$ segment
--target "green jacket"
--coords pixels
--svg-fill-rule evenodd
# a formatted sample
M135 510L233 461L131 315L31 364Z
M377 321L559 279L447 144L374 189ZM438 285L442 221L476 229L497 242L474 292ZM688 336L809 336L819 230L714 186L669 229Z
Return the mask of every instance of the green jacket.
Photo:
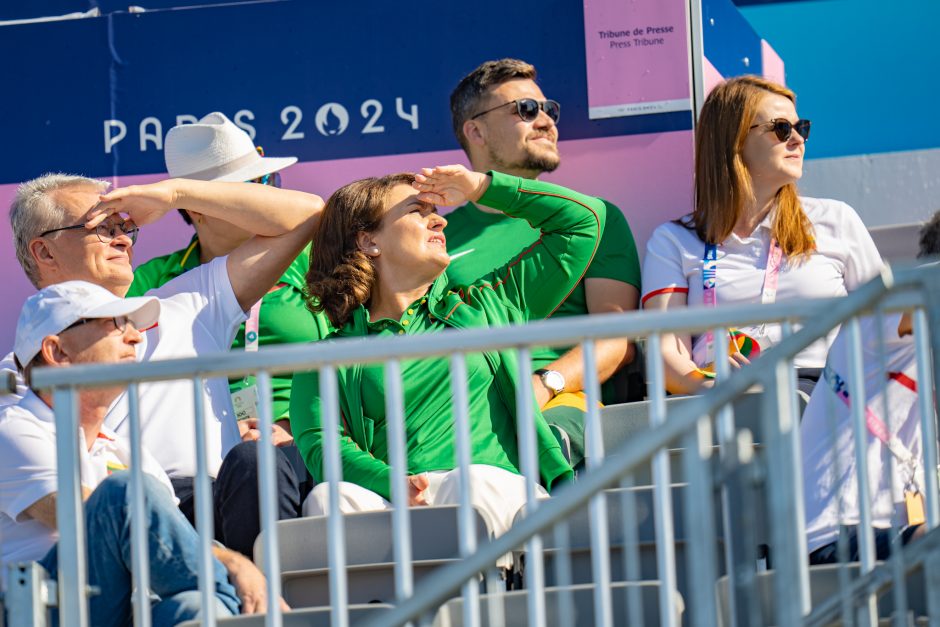
M605 207L600 200L551 184L491 172L493 179L480 202L527 221L542 232L541 239L502 268L470 285L449 289L446 275L442 274L431 286L427 296L431 315L445 328L461 329L519 324L548 317L578 284L591 262L604 227ZM341 454L344 480L356 483L387 498L390 494L387 451L373 451L373 421L363 414L360 395L361 365L337 368L341 414ZM324 481L320 409L319 378L317 372L295 373L291 399L291 424L297 445L315 480ZM572 478L572 471L540 411L535 412L539 465L542 483L549 488L560 479ZM516 414L515 391L520 382L515 351L485 353L503 402ZM362 337L368 334L368 310L361 306L345 326L331 337Z

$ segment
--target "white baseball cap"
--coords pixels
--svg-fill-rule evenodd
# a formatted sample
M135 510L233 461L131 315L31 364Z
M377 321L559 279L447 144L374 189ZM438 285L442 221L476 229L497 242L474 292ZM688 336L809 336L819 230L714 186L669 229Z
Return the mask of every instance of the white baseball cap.
M249 181L281 170L297 162L297 157L262 157L258 152L250 136L220 112L212 112L195 123L177 125L170 129L165 139L164 154L167 171L171 177L210 181L237 182Z
M40 351L43 339L48 336L58 334L80 320L126 316L139 331L153 326L159 318L160 304L158 298L148 297L120 298L100 286L84 281L69 281L49 286L30 296L24 303L17 323L14 353L21 366L27 365Z

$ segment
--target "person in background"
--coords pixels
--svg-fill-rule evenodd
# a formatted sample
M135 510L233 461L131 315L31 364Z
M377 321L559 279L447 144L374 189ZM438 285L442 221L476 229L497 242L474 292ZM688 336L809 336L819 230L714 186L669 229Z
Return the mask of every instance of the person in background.
M531 180L555 170L561 163L557 144L560 103L546 99L536 81L536 70L531 64L513 58L485 62L463 78L449 97L454 134L476 172L494 170ZM607 219L596 254L580 281L551 316L558 317L637 310L640 290L640 266L632 233L622 211L602 198ZM525 220L519 220L483 203L469 202L449 213L446 231L452 262L446 271L453 285L468 284L505 264L523 250L536 243L541 233ZM584 421L586 408L582 350L578 347L537 347L531 352L537 401L547 421L569 442L572 465L579 466L584 456ZM642 398L644 391L623 390L626 377L613 377L634 359L634 346L625 338L596 341L596 363L600 382L604 384L604 402L625 402L632 392Z
M887 559L893 548L923 534L925 518L925 484L915 345L912 336L911 314L894 313L860 319L864 379L868 474L876 559ZM857 532L860 518L852 410L855 401L849 390L850 362L848 353L849 337L843 329L836 337L829 352L822 377L807 406L800 425L804 482L803 489L808 552L811 565L840 561L838 538L842 532L846 537L846 560L859 561ZM921 230L919 257L934 257L940 253L940 215L939 211ZM884 369L879 344L882 337L884 341ZM893 474L886 472L893 461ZM933 271L940 270L934 263Z
M101 587L101 594L90 595L90 622L95 625L124 625L132 622L129 484L130 442L103 425L108 409L122 387L84 389L77 395L79 458L87 537L88 584ZM80 364L134 362L142 332L159 320L161 302L154 297L121 299L102 287L82 281L66 281L42 289L25 301L17 326L14 354L28 385L33 369L47 367L61 368ZM50 392L29 389L18 403L0 409L0 534L3 538L0 560L5 564L38 560L54 580L58 568L56 503L58 487L56 425ZM158 463L143 448L140 463L143 470L151 589L155 597L151 605L154 625L172 625L200 616L202 608L199 590L198 535L176 506L172 484ZM251 561L236 552L218 546L213 548L213 581L216 610L220 615L265 612L266 580Z
M157 326L143 330L143 339L136 347L140 361L191 357L228 350L249 309L275 285L309 240L322 207L322 200L314 195L267 186L171 179L149 185L125 187L105 194L107 183L78 176L51 173L20 185L10 211L16 255L28 278L39 289L68 280L86 280L123 297L132 282L132 254L139 227L156 221L180 206L193 213L226 221L255 235L224 256L186 272L149 293L161 299L161 313ZM223 478L216 484L217 540L249 556L260 525L256 499L241 481L224 481L221 467L225 457L227 471L235 477L256 476L257 456L239 454L240 436L226 379L208 378L202 387L209 475ZM190 380L144 383L139 386L142 440L172 480L183 512L193 521L194 508L193 487L196 471L194 390ZM126 434L128 410L127 394L118 396L104 423L120 434ZM289 462L278 463L279 498L285 494L285 476L294 477Z
M281 171L297 162L295 157L264 157L246 132L239 128L220 112L212 112L195 123L178 125L168 131L163 152L169 177L224 182L242 182L281 187ZM239 328L232 346L233 350L255 351L262 346L319 340L329 334L331 328L326 315L312 315L306 309L303 297L304 281L309 265L309 244L260 300L251 307L248 318ZM251 232L227 220L181 209L182 217L196 232L186 248L142 263L136 268L128 296L142 295L203 264L230 253L252 237ZM279 449L277 460L280 484L278 506L280 519L294 518L300 514L300 505L311 487L308 473L293 443L288 415L292 373L280 373L271 377L273 400L274 440ZM257 458L256 445L246 443L258 440L258 398L254 375L228 381L243 444L233 449L236 457ZM257 486L256 463L238 464L245 473L221 472L217 489L232 495L243 486ZM258 490L246 488L239 499L246 501L239 509L258 510ZM235 525L241 521L218 519L217 526ZM258 528L252 528L246 536L257 535Z
M798 196L796 183L801 176L810 122L797 116L793 91L757 76L741 76L718 85L706 98L696 130L694 211L690 214L659 226L648 241L643 273L645 310L667 310L694 305L714 306L840 296L846 294L879 273L883 263L870 234L854 210L843 202ZM770 323L732 330L727 337L665 333L662 339L666 389L673 393L695 393L712 380L715 359L729 359L733 367L740 367L781 340L781 325ZM835 331L828 338L819 340L796 356L800 389L809 393L818 378Z
M335 337L417 336L452 329L502 326L527 322L550 315L580 280L597 250L607 214L603 202L558 186L499 173L474 173L461 166L445 166L414 175L401 174L353 182L331 195L314 239L308 286L314 311L325 310L337 330ZM296 373L291 398L291 420L297 444L316 480L323 481L323 442L326 437L340 437L343 479L340 488L343 512L390 508L390 479L383 365L338 367L339 401L343 419L339 434L323 432L318 372ZM520 420L514 400L517 386L532 386L531 379L518 380L518 364L512 351L467 354L471 455L470 480L473 501L493 534L505 533L525 501L525 481L521 474L516 430ZM451 379L448 359L433 358L402 361L405 428L411 505L456 503L458 498ZM446 223L433 204L456 205L469 201L484 204L526 221L543 233L538 242L501 268L469 284L452 289L445 271L450 261L444 231ZM547 490L574 475L539 409L534 410L541 485ZM328 483L315 486L305 505L308 514L324 514L328 503Z

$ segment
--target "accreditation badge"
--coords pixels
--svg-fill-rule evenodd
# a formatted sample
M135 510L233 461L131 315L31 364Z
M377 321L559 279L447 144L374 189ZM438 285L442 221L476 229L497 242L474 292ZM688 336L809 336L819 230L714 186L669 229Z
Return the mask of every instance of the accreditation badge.
M253 384L231 394L236 420L239 421L251 418L259 418L259 402L257 386Z

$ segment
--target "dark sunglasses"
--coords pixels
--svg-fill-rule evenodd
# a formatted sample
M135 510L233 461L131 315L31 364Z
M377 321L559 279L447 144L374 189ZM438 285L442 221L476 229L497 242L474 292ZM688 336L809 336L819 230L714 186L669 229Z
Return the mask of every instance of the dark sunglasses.
M124 334L130 319L126 316L116 316L111 319L117 331ZM95 322L100 320L103 318L82 318L64 329L63 329L62 333L71 329L91 322Z
M279 188L281 187L281 176L279 172L275 172L247 181L248 182L271 186Z
M793 123L786 119L773 119L768 122L752 125L749 130L762 126L772 125L772 129L779 141L783 142L789 140L794 129L804 140L809 140L811 125L811 121L806 119L800 119Z
M517 115L525 122L532 122L537 118L540 110L544 111L554 123L558 123L560 116L560 105L557 101L551 100L538 101L530 98L523 98L503 103L474 115L469 119L473 120L502 107L510 105L515 105Z
M131 240L132 244L136 243L139 231L139 227L129 220L122 223L108 222L103 222L95 227L95 232L100 242L105 244L109 244L120 234L127 235ZM38 237L44 237L50 234L61 231L82 229L87 230L84 223L76 225L52 229L42 232Z

